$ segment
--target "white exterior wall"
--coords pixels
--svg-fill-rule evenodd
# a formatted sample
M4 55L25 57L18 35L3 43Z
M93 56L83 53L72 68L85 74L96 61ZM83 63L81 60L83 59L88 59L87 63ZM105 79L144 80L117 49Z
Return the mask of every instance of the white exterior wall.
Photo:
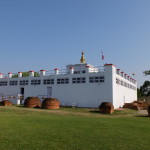
M52 93L51 97L53 97L58 98L58 99L61 103L61 105L70 106L75 104L79 107L99 107L99 105L103 102L112 102L115 108L117 108L121 106L123 106L124 102L130 102L137 99L137 97L136 90L130 89L126 87L116 84L116 77L125 80L124 78L116 74L116 68L112 65L105 65L104 67L104 71L100 72L97 71L92 73L93 72L88 72L77 74L69 74L69 70L70 66L75 67L71 65L67 65L68 74L61 75L63 74L53 75L45 75L45 74L40 77L35 77L31 76L27 77L11 78L4 78L0 79L0 81L8 81L8 85L6 86L0 86L0 96L15 96L19 94L20 94L21 88L24 88L24 99L30 96L48 97L47 90L47 88L50 87L52 88ZM89 77L93 77L96 76L104 76L104 82L92 83L89 82ZM85 77L86 79L86 83L72 83L72 78L76 78L74 77ZM60 78L69 78L69 84L57 84L57 79ZM54 79L54 84L43 84L43 79ZM41 84L39 85L31 85L31 80L41 80ZM16 80L18 80L18 85L9 86L9 81ZM20 80L29 80L28 85L19 85ZM83 66L84 65L79 64L79 66L81 65L83 71ZM85 68L86 70L86 66L85 64ZM77 64L76 67L77 69Z
M89 77L92 76L104 76L104 75L103 71L102 73L96 73L98 74L93 73L87 74L77 74L69 75L71 74L65 75L60 75L47 77L42 78L42 82L41 85L31 85L21 86L19 87L24 87L25 91L24 96L25 98L31 96L47 96L47 87L51 87L52 89L52 94L51 96L59 99L62 105L67 105L69 106L75 103L77 106L82 107L97 107L104 101L108 101L108 95L109 95L110 98L109 99L111 99L111 94L104 94L106 92L105 89L108 88L108 84L106 82L98 83L89 83ZM86 83L72 83L72 78L75 77L86 77ZM69 84L57 84L57 79L60 78L69 78ZM50 78L54 79L55 83L56 84L43 85L43 79L48 79ZM30 80L32 79L31 77Z
M123 106L125 102L126 103L130 103L136 100L137 100L137 87L137 83L134 83L124 78L124 75L122 78L122 76L117 74L116 71L116 67L112 65L113 66L109 66L113 68L113 74L112 72L113 80L113 104L115 108L118 108ZM136 89L132 89L125 86L124 83L126 83L135 87ZM123 85L116 83L116 78L120 80L121 81L123 81Z

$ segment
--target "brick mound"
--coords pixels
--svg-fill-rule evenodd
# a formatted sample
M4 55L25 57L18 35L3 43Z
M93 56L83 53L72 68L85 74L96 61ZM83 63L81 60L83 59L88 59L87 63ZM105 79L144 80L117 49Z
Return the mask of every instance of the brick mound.
M150 116L150 104L147 111L148 111L149 118Z
M60 107L60 102L55 98L45 98L42 104L42 108L45 109L59 109Z
M143 109L146 110L147 110L150 105L150 101L144 101L143 104Z
M123 108L127 108L139 111L140 109L140 108L137 103L125 103L123 106Z
M3 100L1 103L2 106L11 106L12 104L13 103L8 100Z
M24 103L24 107L33 108L40 108L41 106L41 102L39 98L37 97L30 97L26 98Z
M137 104L140 109L143 109L144 107L144 101L134 101L133 103Z
M113 107L112 103L108 102L102 102L100 106L99 105L99 109L101 113L112 114L114 111L114 105Z

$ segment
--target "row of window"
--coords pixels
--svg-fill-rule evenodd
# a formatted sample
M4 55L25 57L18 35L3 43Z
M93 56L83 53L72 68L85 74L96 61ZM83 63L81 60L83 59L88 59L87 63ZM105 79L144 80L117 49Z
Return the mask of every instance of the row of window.
M89 82L92 83L104 82L104 77L102 76L92 76L94 77L89 77ZM75 77L77 78L72 78L72 82L73 84L76 83L86 83L86 78L84 77ZM69 78L60 78L58 79L57 80L57 84L69 84ZM43 82L44 85L49 84L54 84L54 79L44 79ZM31 80L31 85L39 85L41 84L41 80ZM29 83L29 81L27 80L21 80L19 83L19 85L28 85ZM15 81L10 81L9 84L11 86L18 85L18 81L13 80ZM8 82L6 81L0 81L0 86L7 86Z
M69 78L60 78L62 79L57 79L57 84L68 84L69 82Z
M54 79L44 79L43 82L43 84L54 84Z
M98 76L100 77L90 77L89 80L90 83L103 82L104 82L104 77L102 76Z
M116 79L116 83L126 87L132 89L136 90L136 87L121 80L117 78Z
M74 78L72 79L72 83L86 83L86 78L84 77L80 78Z
M7 86L7 81L1 81L0 84L0 86Z

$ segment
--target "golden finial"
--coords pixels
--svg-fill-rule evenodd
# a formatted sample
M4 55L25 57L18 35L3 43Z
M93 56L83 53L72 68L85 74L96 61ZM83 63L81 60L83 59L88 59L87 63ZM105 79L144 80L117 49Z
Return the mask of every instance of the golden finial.
M80 63L86 63L86 61L84 57L84 51L82 51L82 55L80 61Z

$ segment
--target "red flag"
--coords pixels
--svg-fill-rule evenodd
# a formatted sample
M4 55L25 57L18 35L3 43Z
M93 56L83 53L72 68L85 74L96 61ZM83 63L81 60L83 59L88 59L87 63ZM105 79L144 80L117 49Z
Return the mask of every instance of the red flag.
M103 50L102 52L101 50L102 55L101 59L104 60Z
M104 60L104 55L102 55L102 60Z

